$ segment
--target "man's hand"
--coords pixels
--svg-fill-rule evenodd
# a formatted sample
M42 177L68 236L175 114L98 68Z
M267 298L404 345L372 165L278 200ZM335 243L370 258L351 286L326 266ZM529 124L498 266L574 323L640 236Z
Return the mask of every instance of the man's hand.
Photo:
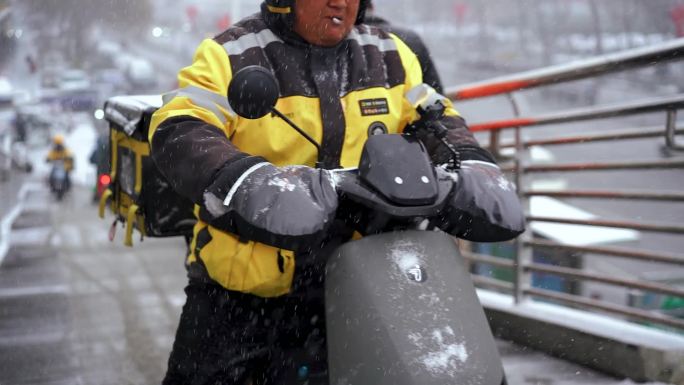
M233 182L231 172L219 173L219 177L204 193L204 206L201 213L202 219L223 230L233 232L247 240L252 240L288 249L300 249L305 246L311 246L322 239L334 218L338 203L338 198L330 171L301 166L277 167L267 162L254 164Z
M451 172L437 167L439 178L452 178L455 182L454 192L443 216L445 222L439 227L460 238L478 242L498 242L513 239L525 230L525 218L517 196L515 186L506 179L497 165L483 161L466 160L461 163L461 169Z

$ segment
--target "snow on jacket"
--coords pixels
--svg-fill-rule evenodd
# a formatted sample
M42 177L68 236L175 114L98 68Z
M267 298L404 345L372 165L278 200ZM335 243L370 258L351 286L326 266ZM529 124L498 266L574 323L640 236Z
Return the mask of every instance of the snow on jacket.
M199 271L227 289L268 297L283 295L289 291L295 267L295 253L245 239L209 224L203 213L203 192L215 179L218 172L227 166L245 171L264 158L276 166L297 165L313 166L317 160L317 150L282 120L270 115L254 120L243 119L233 112L227 101L227 90L233 74L245 66L258 65L270 70L278 80L281 94L275 107L302 128L322 146L321 158L326 168L357 167L365 140L372 132L400 133L407 124L417 119L415 104L407 95L410 90L422 84L422 71L416 55L398 38L375 27L358 24L344 41L330 48L312 46L258 14L243 20L218 36L201 43L190 66L178 73L179 89L165 96L165 105L154 114L150 129L151 153L156 163L178 192L194 201L198 218L188 258L191 271ZM463 159L491 160L479 147L460 116L449 104L444 122L449 129L448 140L461 150Z

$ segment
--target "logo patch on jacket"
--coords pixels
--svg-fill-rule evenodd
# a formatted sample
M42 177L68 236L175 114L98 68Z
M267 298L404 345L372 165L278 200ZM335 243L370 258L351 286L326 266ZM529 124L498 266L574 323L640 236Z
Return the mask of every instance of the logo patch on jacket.
M370 99L360 100L359 103L361 111L361 115L364 116L383 115L389 113L389 106L387 98L378 98L376 99Z

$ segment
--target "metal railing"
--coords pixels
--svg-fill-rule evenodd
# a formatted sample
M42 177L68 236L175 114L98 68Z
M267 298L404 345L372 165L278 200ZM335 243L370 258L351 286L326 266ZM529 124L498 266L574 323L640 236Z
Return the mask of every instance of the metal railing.
M634 190L630 191L566 189L562 190L536 189L524 184L525 177L537 173L557 173L620 170L651 170L684 169L684 156L667 159L547 164L539 165L527 164L523 157L524 151L533 146L551 146L620 141L650 138L663 138L666 147L674 151L684 149L676 140L678 135L684 134L684 129L677 127L677 110L684 108L684 95L656 98L605 106L595 106L528 117L521 116L513 93L519 90L551 85L660 64L673 60L684 59L684 39L677 39L664 44L612 54L579 62L516 74L449 89L446 94L455 101L501 95L508 96L516 116L510 119L471 124L471 131L490 132L489 148L497 156L503 148L515 148L516 156L504 170L512 172L524 207L528 208L531 197L543 196L556 198L630 200L645 202L669 202L673 204L684 203L684 191ZM684 267L684 255L611 246L579 246L565 244L536 237L529 230L515 241L516 255L514 260L469 252L464 253L469 262L510 270L514 273L513 283L473 273L473 279L476 285L513 293L517 302L533 297L569 306L595 310L618 315L631 320L644 321L684 330L684 319L676 318L660 312L621 305L578 295L533 287L531 283L531 274L540 273L580 282L592 282L650 293L666 295L684 299L684 287L592 272L587 270L533 262L532 250L550 250L576 254L582 253L587 258L617 257L633 260ZM658 112L666 113L664 126L654 126L614 132L528 140L522 140L521 130L540 126L637 115ZM678 224L606 219L582 219L555 217L552 212L541 216L528 214L527 223L538 222L606 227L680 236L684 234L684 220ZM506 142L500 142L502 130L514 130L514 140Z

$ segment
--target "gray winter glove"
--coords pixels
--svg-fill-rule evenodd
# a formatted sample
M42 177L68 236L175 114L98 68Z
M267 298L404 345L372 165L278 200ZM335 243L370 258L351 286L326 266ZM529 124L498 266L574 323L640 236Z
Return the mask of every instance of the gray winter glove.
M236 178L234 167L229 166L219 174L217 179L205 192L200 217L219 229L235 233L243 239L256 241L287 249L296 250L320 242L333 221L338 205L338 197L329 171L302 166L277 167L266 161L254 164Z
M466 160L461 162L461 168L452 173L438 167L438 177L443 178L450 178L456 181L453 194L443 217L445 222L439 227L447 232L460 238L478 242L498 242L513 239L525 231L525 218L514 185L506 179L497 165L492 163L476 160Z

